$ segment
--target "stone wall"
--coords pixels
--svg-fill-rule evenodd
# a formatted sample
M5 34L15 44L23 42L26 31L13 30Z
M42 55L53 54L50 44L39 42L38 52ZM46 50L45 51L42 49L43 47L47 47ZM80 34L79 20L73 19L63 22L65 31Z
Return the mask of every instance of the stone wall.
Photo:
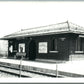
M84 60L84 54L72 54L69 56L69 60L72 61L77 61Z

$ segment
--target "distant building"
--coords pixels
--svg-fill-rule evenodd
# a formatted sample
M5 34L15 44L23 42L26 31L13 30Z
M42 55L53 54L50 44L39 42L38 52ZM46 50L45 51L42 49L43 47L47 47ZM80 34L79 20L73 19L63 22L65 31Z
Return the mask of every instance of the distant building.
M0 40L0 57L7 57L8 55L8 41L4 40Z
M25 59L33 60L38 59L45 59L62 60L72 60L76 58L80 58L84 59L84 28L72 23L67 21L67 22L60 23L46 26L39 27L35 28L27 29L22 30L15 33L13 33L2 38L0 39L7 40L8 40L8 55L9 59L11 56L12 58L18 54L16 53L26 53Z

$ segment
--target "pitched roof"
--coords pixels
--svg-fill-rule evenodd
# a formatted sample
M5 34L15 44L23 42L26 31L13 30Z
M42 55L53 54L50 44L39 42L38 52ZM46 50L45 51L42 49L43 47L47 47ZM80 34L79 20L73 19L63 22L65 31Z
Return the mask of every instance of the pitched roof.
M80 34L84 34L84 28L82 27L67 21L67 22L60 23L46 26L37 27L28 29L24 29L20 31L13 33L3 37L2 39L9 39L13 38L24 37L37 36L46 35L55 34L68 33L73 33Z

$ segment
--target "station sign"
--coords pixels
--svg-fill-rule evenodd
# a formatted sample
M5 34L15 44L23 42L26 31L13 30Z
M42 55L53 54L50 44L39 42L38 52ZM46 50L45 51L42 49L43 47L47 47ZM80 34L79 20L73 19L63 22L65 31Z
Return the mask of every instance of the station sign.
M26 56L26 53L18 53L20 52L16 53L16 56Z

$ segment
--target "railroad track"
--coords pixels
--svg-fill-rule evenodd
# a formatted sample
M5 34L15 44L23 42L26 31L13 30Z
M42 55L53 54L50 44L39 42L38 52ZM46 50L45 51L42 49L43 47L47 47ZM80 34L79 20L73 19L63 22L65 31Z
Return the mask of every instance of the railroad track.
M16 76L21 77L34 78L53 78L57 76L55 76L48 75L41 73L39 73L31 71L25 71L13 68L8 66L0 65L0 71L8 73L12 75L18 75Z

